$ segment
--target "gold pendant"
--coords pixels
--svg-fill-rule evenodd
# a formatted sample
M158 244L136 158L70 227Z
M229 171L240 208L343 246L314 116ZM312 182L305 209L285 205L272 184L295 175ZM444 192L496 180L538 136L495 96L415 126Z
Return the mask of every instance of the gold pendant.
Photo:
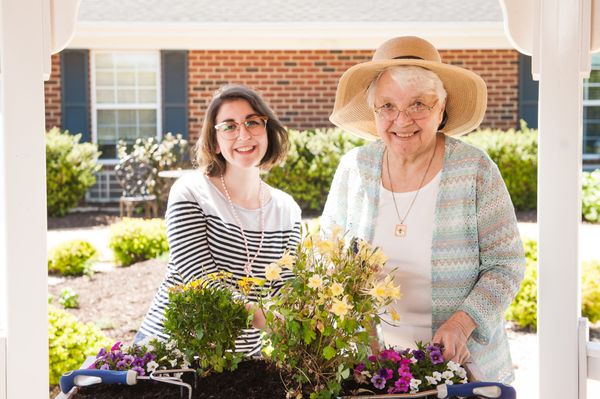
M395 236L402 238L403 238L406 236L407 226L404 224L397 224L395 227Z

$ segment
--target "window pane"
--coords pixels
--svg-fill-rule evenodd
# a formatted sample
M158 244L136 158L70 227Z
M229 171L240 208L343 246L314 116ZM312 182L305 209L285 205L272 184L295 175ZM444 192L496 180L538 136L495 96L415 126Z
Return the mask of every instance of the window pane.
M600 106L586 106L584 110L583 137L584 135L584 153L589 154L600 154Z
M140 90L139 93L139 102L142 103L148 103L152 104L157 102L156 99L156 90Z
M100 159L116 159L117 157L116 145L114 144L106 144L104 145L99 145L99 149L102 153Z
M135 90L119 90L118 93L118 103L122 104L127 103L136 103L136 94Z
M138 74L138 83L139 85L150 86L155 86L156 84L156 73L152 71L153 72L144 71L140 71Z
M135 73L132 71L119 71L117 75L117 82L119 86L135 86L136 84Z
M137 137L137 129L134 125L133 127L128 126L124 126L119 128L119 137L124 140L127 141L134 141Z
M156 135L156 128L153 126L143 126L139 128L140 132L140 137L155 137Z
M111 71L97 71L96 76L96 84L100 86L113 86L114 84L114 73Z
M97 93L96 101L101 104L111 104L115 102L114 90L112 89L99 89L98 88Z
M600 106L588 106L584 107L584 119L589 122L590 120L594 119L598 120L599 123L600 121Z
M117 141L115 128L101 127L103 128L98 128L98 144L113 144Z
M118 123L120 126L127 125L135 125L137 122L136 113L139 111L133 110L122 110L118 111Z
M587 97L586 99L592 100L596 99L600 99L600 87L596 86L591 86L593 87L588 87L587 93Z
M139 117L139 122L140 124L151 125L156 126L156 110L140 110L138 111Z
M97 113L97 121L98 125L107 126L114 126L116 123L116 111L110 110L99 110Z

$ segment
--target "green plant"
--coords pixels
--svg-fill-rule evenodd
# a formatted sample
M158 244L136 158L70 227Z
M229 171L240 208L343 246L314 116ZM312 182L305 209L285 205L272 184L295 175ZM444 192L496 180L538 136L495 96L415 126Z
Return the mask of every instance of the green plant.
M588 221L597 223L600 222L600 169L597 169L591 173L587 172L584 172L582 178L582 214L584 219Z
M79 304L78 300L80 295L78 294L70 288L66 288L61 291L59 298L59 302L65 309L72 308L78 308Z
M96 354L98 348L109 344L109 340L91 323L84 324L80 322L72 315L49 304L48 309L49 359L49 376L50 384L58 384L59 378L64 372L75 369L78 369L88 356L92 356Z
M537 130L529 129L524 121L521 122L520 130L511 129L504 131L497 129L490 129L478 130L463 137L463 140L486 151L490 157L498 166L511 197L513 204L517 210L526 210L537 209Z
M298 248L296 259L285 255L280 262L269 266L278 274L277 267L288 267L295 277L285 281L279 293L259 303L266 313L267 327L265 353L282 366L290 369L299 386L295 393L299 393L303 385L311 387L311 398L330 398L340 393L342 380L348 378L353 365L366 359L371 338L370 331L380 320L380 315L394 300L400 298L400 290L388 276L382 280L377 277L387 259L380 250L371 248L367 242L352 239L347 245L338 228L332 228L332 240L320 240L317 235L307 234ZM393 309L389 309L393 319L397 320L397 312Z
M172 181L158 178L158 173L163 170L180 169L189 166L188 147L188 142L179 134L168 133L163 137L161 142L157 142L154 138L137 139L132 145L122 140L118 141L117 148L118 159L123 159L129 155L151 166L152 170L151 176L148 182L148 189L150 193L156 195L160 205L165 204Z
M583 262L582 269L583 278L582 281L582 314L586 317L593 323L600 321L600 261L596 260L587 262Z
M59 129L55 127L46 133L45 137L46 145L46 174L47 196L47 210L48 216L64 216L71 208L75 207L84 196L86 192L96 182L95 173L101 168L97 161L100 155L95 144L87 143L79 143L82 134L72 135L67 131L61 133Z
M324 206L333 177L341 156L356 146L362 145L364 141L338 129L325 130L289 131L290 149L285 162L271 169L265 177L266 182L292 195L304 211L316 211L320 213Z
M232 290L220 285L227 277L224 273L216 273L208 276L206 280L196 280L184 285L172 287L169 293L169 303L165 311L165 319L164 326L165 330L190 360L196 357L202 370L206 373L212 370L219 372L226 370L234 370L243 357L242 353L235 352L235 340L249 325L252 317L246 309L243 298L234 297Z
M513 302L509 307L506 313L506 319L515 322L519 327L537 330L537 242L527 238L524 243L527 264L524 278L519 291ZM600 321L600 261L583 262L582 267L582 315L586 317L593 323Z
M78 276L91 273L91 268L98 255L97 251L91 243L81 240L72 240L60 244L50 250L48 256L48 268L49 272L56 273L67 276Z
M141 219L125 218L120 222L112 225L110 231L109 247L112 249L116 262L124 267L140 261L154 258L161 255L169 250L164 219L157 219L145 220Z

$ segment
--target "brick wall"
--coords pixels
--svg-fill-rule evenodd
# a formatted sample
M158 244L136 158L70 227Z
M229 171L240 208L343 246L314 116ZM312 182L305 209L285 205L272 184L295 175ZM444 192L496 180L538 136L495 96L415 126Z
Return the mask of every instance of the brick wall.
M60 54L54 54L51 58L51 72L50 79L44 82L45 100L45 122L46 129L50 129L55 126L61 126L61 81L60 58Z
M345 70L354 64L370 60L372 50L334 51L291 51L191 51L189 55L189 123L190 137L194 142L201 129L204 112L214 90L226 83L242 83L259 90L281 120L290 128L303 129L331 126L328 117L333 108L338 79ZM516 126L518 115L518 52L511 50L441 50L443 61L470 69L481 75L488 85L489 100L487 113L482 126L506 129Z
M505 129L517 127L518 117L518 99L519 77L518 52L514 50L442 50L440 53L444 62L469 69L480 75L487 84L488 92L488 106L486 114L481 126Z

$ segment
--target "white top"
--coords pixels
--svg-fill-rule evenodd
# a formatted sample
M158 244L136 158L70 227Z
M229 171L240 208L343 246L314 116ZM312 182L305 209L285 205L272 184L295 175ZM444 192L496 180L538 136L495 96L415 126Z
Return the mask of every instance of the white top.
M415 348L415 341L429 342L432 338L432 318L431 249L436 201L441 175L441 171L426 185L421 188L413 205L404 222L406 226L406 237L399 237L394 234L396 225L400 222L394 206L392 192L380 186L379 211L376 223L373 244L381 248L389 259L383 271L385 275L391 274L400 285L402 296L394 305L400 316L400 321L392 322L388 315L384 316L380 327L385 346L395 346L403 348ZM400 217L404 217L416 192L394 193ZM386 321L396 324L390 326Z

